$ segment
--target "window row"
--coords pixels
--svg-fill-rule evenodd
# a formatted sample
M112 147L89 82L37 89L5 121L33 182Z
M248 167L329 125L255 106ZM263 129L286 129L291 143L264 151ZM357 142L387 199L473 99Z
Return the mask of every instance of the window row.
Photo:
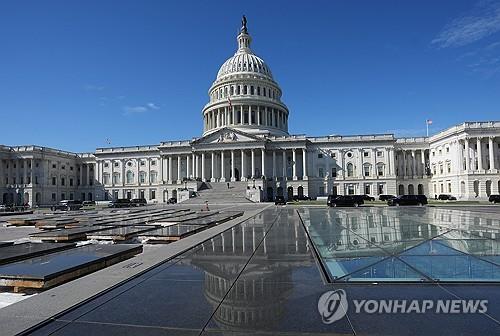
M280 94L277 89L271 88L265 86L243 85L228 85L212 91L210 95L211 101L223 99L233 96L246 95L252 95L266 97L272 99L280 99Z

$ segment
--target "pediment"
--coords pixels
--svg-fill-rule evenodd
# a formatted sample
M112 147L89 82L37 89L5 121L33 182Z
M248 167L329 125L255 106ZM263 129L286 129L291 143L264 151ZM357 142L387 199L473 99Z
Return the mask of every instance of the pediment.
M235 129L229 128L223 128L196 140L192 142L199 145L204 144L217 144L226 143L249 142L261 142L265 140L254 135L243 132Z

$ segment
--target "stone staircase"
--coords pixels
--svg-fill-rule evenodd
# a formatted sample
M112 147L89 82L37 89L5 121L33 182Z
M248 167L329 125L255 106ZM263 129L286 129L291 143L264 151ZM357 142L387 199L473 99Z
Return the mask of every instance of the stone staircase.
M198 191L198 197L193 197L181 203L183 204L204 204L207 200L211 204L220 204L243 203L252 203L246 196L247 182L237 181L239 182L229 182L229 190L227 186L227 182L204 182L200 187Z

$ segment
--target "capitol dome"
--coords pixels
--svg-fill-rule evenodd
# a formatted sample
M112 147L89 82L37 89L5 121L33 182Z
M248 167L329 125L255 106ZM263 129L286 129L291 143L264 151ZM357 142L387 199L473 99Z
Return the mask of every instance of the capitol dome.
M203 108L204 128L204 136L225 127L233 128L256 135L274 135L279 136L288 135L288 108L281 101L282 92L279 86L274 80L270 67L265 63L263 59L254 54L250 47L252 39L248 33L245 16L243 17L241 30L237 38L238 48L235 54L223 63L218 72L215 80L209 90L210 102Z
M245 72L250 73L255 73L261 75L267 76L271 80L273 79L271 71L262 59L254 54L249 50L245 52L238 50L234 56L230 58L223 64L219 70L217 75L217 79L223 78L221 77L235 73L241 73Z

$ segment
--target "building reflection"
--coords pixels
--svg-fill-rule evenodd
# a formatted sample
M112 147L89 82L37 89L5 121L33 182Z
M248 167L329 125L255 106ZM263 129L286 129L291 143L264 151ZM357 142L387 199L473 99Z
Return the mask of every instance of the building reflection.
M204 245L202 253L198 253L192 257L191 264L205 271L204 287L205 297L215 310L218 306L213 319L216 323L218 328L225 330L252 330L272 327L280 322L286 308L285 302L290 294L293 282L292 275L293 270L297 267L315 265L307 238L298 217L294 212L285 210L277 222L273 223L276 218L275 213L265 211L252 220L245 223L222 234L219 239L214 239ZM239 277L230 290L232 284L245 264L245 270ZM264 235L272 224L272 229L267 236Z
M433 237L449 240L449 245L457 250L470 252L498 251L497 242L492 240L488 245L473 244L478 237L495 238L500 227L499 218L475 215L465 211L430 208L405 208L368 207L359 209L317 209L285 210L275 223L276 212L267 211L203 244L202 250L186 262L204 271L204 296L216 311L212 320L218 325L213 327L232 331L271 330L285 319L287 304L295 285L294 272L300 267L316 267L304 226L313 240L320 255L338 258L355 258L386 253L398 253ZM244 265L246 270L239 275Z

